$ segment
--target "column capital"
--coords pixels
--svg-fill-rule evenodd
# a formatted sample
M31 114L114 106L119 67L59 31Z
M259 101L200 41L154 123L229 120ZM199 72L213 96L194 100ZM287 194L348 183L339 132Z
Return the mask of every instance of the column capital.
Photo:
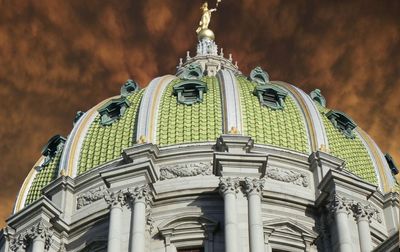
M122 191L112 192L108 191L104 194L104 198L107 203L108 203L110 208L118 207L121 208L126 204L126 201L124 193Z
M34 225L28 230L27 234L30 239L34 241L36 240L40 240L44 241L45 245L44 249L47 250L49 249L52 241L51 237L53 234L53 233L50 229L43 221L40 221Z
M25 251L25 250L28 246L28 240L29 240L28 236L26 232L18 234L16 238L11 239L10 246L11 251Z
M225 177L220 177L219 190L219 192L223 195L228 193L232 193L236 195L237 191L238 193L239 183L239 178Z
M340 195L335 192L332 196L330 201L328 204L328 208L331 213L335 213L344 212L348 214L350 213L350 210L353 203L354 202L345 197Z
M141 201L145 203L146 203L146 205L150 203L152 198L151 197L151 191L148 185L144 185L135 187L131 188L128 188L126 195L132 202L137 202Z
M258 194L260 197L264 187L265 179L251 178L246 177L244 180L244 189L247 196L254 194Z
M375 218L380 224L382 221L379 214L378 210L369 204L363 205L362 203L358 202L354 202L354 203L352 206L352 210L356 219L356 221L359 221L366 220L369 222L371 222L371 218Z

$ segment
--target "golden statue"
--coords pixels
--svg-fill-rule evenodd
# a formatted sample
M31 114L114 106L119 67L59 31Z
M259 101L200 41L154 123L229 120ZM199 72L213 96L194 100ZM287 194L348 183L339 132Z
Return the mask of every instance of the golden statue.
M208 3L206 2L203 4L201 8L200 8L203 12L201 19L199 23L199 27L197 28L196 33L198 34L203 30L207 30L211 19L211 16L212 12L217 11L218 4L223 0L217 0L216 7L212 9L208 9Z

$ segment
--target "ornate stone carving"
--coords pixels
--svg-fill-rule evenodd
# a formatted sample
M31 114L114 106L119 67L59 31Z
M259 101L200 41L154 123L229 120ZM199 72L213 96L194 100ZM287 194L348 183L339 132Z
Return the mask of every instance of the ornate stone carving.
M226 194L224 193L232 192L236 194L240 185L239 184L239 179L237 178L233 178L229 177L225 178L224 177L220 177L219 190L221 194Z
M91 204L94 202L99 200L104 197L105 193L105 188L106 187L102 186L98 188L94 188L85 193L81 194L77 197L77 209L79 209L83 207Z
M167 165L160 168L160 179L163 180L175 178L180 177L187 177L194 176L203 175L203 176L212 174L212 166L210 162L202 162L198 163L187 163L183 164Z
M374 219L381 224L382 220L381 215L379 211L374 207L370 204L363 204L354 200L349 199L345 197L339 195L335 193L332 197L332 200L330 201L329 208L332 213L339 211L345 211L348 213L353 212L354 217L357 219L366 218L370 221L372 217Z
M345 197L343 197L335 193L334 193L328 205L328 207L331 213L335 213L341 211L345 211L346 213L350 213L351 205L352 205L352 201Z
M354 202L352 206L352 210L354 214L354 217L358 220L362 219L366 219L370 222L373 217L377 222L381 223L382 221L379 211L371 205L370 204L364 205L363 204L358 202Z
M145 200L146 203L150 203L151 199L150 194L150 189L148 185L142 185L144 186L140 186L132 188L128 188L127 193L126 193L128 198L133 202L139 200Z
M248 195L256 193L256 194L261 195L262 191L264 187L265 179L250 178L246 177L244 180L244 189L246 194Z
M115 207L121 207L125 205L126 203L126 201L124 193L121 191L117 191L119 192L108 192L104 194L104 198L107 203L109 204L110 208Z
M48 227L41 221L39 221L39 222L30 227L29 229L19 234L18 235L15 239L12 239L10 246L11 251L25 251L26 247L27 249L29 245L32 241L39 239L44 241L44 250L48 250L50 247L52 240L52 234L53 234L49 227Z
M277 168L270 168L266 170L266 172L265 176L268 178L279 181L293 184L305 187L308 187L309 185L308 177L306 175L299 172L292 171L279 169Z
M27 232L20 234L19 233L17 237L11 240L10 247L11 251L25 251L26 247L27 249L29 239L26 233Z

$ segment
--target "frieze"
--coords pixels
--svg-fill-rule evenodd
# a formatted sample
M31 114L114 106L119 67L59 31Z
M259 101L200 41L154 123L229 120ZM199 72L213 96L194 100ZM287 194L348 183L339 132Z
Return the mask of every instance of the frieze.
M164 180L171 179L179 177L187 177L203 175L204 176L213 174L212 173L212 166L211 162L201 162L199 163L186 163L182 164L166 165L161 167L160 170L160 180Z
M265 176L270 179L279 181L289 183L296 185L305 187L309 187L309 181L307 175L306 175L302 173L289 170L285 170L277 168L269 168L266 170L266 174Z
M103 198L105 194L105 188L104 186L100 186L102 187L94 188L85 193L81 194L77 197L77 209L79 209Z

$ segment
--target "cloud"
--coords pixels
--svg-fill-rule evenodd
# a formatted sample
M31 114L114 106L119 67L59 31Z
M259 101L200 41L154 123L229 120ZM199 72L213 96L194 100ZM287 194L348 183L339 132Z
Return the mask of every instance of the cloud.
M199 21L201 1L144 0L132 1L57 1L53 0L31 1L14 1L2 0L0 4L0 136L0 157L2 161L0 182L3 186L0 196L3 200L0 212L0 221L4 220L10 213L13 200L24 178L39 156L41 148L51 136L57 133L67 135L71 129L73 118L77 110L86 110L106 98L118 93L121 84L128 78L135 78L143 88L153 77L174 72L180 57L184 57L187 50L195 51L196 36L194 31ZM359 126L366 130L384 151L389 151L400 165L400 141L394 141L400 137L400 54L400 18L397 11L400 7L400 1L347 1L343 2L291 1L276 0L266 1L241 0L233 1L224 0L213 16L211 27L216 34L216 41L226 54L231 53L245 75L254 67L260 65L270 73L272 79L290 82L308 92L319 87L327 99L329 106L345 112L355 119Z

